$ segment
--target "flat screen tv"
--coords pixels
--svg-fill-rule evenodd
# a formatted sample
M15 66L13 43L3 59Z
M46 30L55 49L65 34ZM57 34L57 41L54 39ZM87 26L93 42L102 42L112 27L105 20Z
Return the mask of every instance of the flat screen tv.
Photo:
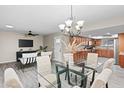
M19 40L19 47L33 47L33 40L20 39Z

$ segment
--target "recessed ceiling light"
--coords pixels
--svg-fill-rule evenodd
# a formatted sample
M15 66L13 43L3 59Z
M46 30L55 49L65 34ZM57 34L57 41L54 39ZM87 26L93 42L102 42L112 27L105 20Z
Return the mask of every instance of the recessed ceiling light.
M109 31L108 33L105 34L110 35Z
M13 26L11 25L6 25L7 28L13 28Z

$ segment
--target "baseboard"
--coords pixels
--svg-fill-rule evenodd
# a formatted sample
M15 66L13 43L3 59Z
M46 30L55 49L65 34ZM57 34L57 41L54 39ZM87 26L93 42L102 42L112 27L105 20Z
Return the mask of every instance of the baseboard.
M16 62L16 60L11 60L9 61L4 61L0 62L0 64L9 63Z

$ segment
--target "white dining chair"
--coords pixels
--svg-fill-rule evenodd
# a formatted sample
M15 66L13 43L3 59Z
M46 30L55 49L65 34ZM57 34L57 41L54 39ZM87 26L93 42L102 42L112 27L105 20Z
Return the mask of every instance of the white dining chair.
M92 84L94 80L95 77L94 77L97 70L97 68L99 68L102 64L98 62L98 54L96 53L88 53L87 56L87 60L83 63L85 64L84 67L81 68L85 70L83 71L88 71L87 75L89 79L89 75L91 79L90 80L91 85Z
M90 73L91 75L89 76L93 75L92 76L91 84L93 82L94 78L95 71L94 71L98 66L98 60L97 62L98 58L98 54L96 53L88 53L87 58L87 60L82 62L86 65L83 67L80 67L74 64L73 57L72 53L68 53L64 54L64 57L67 62L68 60L69 68L70 68L77 71L82 72L82 69L85 68L83 69L88 71L88 73L86 73L88 77ZM77 82L77 75L75 75L75 82ZM72 72L71 75L72 77ZM65 78L66 80L66 77Z
M7 68L4 72L4 87L7 88L23 88L23 86L18 76L13 68Z
M113 65L114 65L115 59L113 58L108 59L105 63L104 62L103 69L107 68L112 69Z
M37 57L37 65L38 79L39 85L47 87L52 87L53 84L53 86L57 84L56 81L57 81L56 76L56 74L54 73L52 73L51 62L50 63L50 58L47 54L47 56L43 56Z
M112 74L112 70L108 68L105 68L95 79L91 87L92 88L106 88L104 87L108 88L108 82Z
M93 82L93 83L90 88L106 88L104 87L108 88L108 83L112 75L112 70L108 68L105 68L95 79ZM75 88L80 88L82 87L76 86L72 87Z
M102 71L107 68L112 70L113 65L115 61L115 59L113 58L112 58L108 59L108 60L104 62L102 69ZM101 73L95 72L94 79ZM92 74L91 73L88 77L88 78L91 82L92 78Z

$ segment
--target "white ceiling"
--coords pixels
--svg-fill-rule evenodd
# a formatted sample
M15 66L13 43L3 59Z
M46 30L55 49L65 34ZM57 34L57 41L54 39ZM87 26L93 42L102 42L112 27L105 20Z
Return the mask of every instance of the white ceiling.
M56 25L63 23L70 15L70 6L62 5L24 5L20 5L14 6L10 5L2 6L1 4L0 9L0 31L14 31L22 33L27 33L25 32L31 30L35 33L46 35L47 34L55 32L59 32L58 26ZM76 5L78 6L73 6L73 14L76 18L76 20L85 20L84 29L82 30L89 31L101 28L114 26L119 25L123 25L124 23L124 6L119 6L115 5L109 6L101 5L103 6L93 5L94 6L88 5ZM15 27L11 29L5 27L5 25L11 25Z

